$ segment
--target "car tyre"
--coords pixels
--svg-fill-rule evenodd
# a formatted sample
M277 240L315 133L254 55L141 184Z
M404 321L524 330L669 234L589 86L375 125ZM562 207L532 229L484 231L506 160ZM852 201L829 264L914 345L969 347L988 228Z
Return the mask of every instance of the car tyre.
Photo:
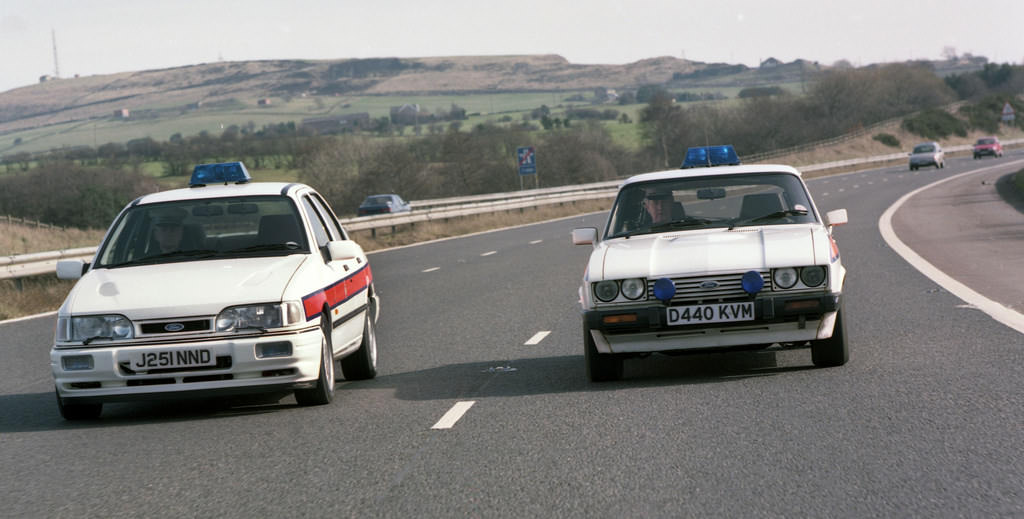
M848 349L846 337L845 323L843 319L842 311L838 310L832 336L828 339L816 340L811 342L812 362L816 367L834 367L844 365L848 360Z
M97 419L102 414L102 403L84 404L69 404L57 394L57 402L60 413L63 418L67 421Z
M623 359L613 354L602 354L597 351L596 346L589 327L584 322L583 329L585 352L586 372L590 381L595 382L613 381L621 379L623 374Z
M319 374L316 386L312 388L295 390L294 395L299 405L303 406L324 405L329 403L333 400L335 389L335 383L333 349L331 345L331 326L329 312L321 315L322 325L322 348Z
M369 306L366 313L362 342L357 351L341 360L341 366L344 378L348 380L362 380L371 379L376 376L377 350L376 334L373 316L374 314L373 307Z

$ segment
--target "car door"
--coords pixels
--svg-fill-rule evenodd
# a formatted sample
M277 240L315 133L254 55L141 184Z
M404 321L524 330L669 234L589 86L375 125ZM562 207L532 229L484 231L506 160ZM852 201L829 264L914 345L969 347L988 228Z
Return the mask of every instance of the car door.
M332 344L336 353L359 345L362 335L368 303L368 289L372 278L365 255L349 259L331 261L327 248L327 242L348 239L323 200L316 193L307 193L302 196L302 206L312 227L317 246L324 260L323 268L329 272L324 276L333 281L328 290L332 323Z

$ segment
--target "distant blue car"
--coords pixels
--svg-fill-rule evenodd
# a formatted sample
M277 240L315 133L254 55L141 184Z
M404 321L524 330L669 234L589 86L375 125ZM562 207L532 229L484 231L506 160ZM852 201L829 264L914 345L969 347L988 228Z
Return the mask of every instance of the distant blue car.
M397 194L378 194L367 197L358 208L357 215L361 216L381 214L385 214L410 211L410 205Z

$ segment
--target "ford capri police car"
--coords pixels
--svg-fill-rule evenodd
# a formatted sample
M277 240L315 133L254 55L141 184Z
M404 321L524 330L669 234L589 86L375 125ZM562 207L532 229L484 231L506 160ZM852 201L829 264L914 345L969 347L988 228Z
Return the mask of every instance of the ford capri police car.
M780 165L742 165L729 145L689 149L683 169L642 174L627 179L621 186L600 241L596 228L575 229L573 243L594 245L579 292L582 309L584 353L588 377L595 382L621 378L624 358L655 353L674 353L742 348L810 348L816 366L839 366L848 361L841 297L846 273L831 229L848 221L845 208L820 216L797 169Z
M98 418L105 402L260 393L285 395L292 392L300 405L328 404L334 397L336 360L346 380L374 378L377 358L375 326L379 304L369 263L361 247L347 235L325 200L309 186L295 183L252 183L243 163L197 165L188 188L145 195L128 204L114 221L90 264L77 260L58 262L57 275L62 279L79 279L58 311L55 342L50 354L58 406L64 419Z

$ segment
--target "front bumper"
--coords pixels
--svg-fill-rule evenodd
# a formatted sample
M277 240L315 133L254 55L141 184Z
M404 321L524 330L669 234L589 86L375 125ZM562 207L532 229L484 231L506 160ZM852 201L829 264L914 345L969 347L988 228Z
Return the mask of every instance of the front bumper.
M796 295L760 297L754 300L754 319L736 322L671 326L667 325L667 306L656 303L639 306L583 311L583 318L595 341L595 345L600 353L640 353L666 351L712 349L757 344L798 343L831 337L836 315L840 305L840 294L805 294Z
M132 344L99 347L55 348L51 350L51 366L58 395L66 401L77 403L101 403L106 402L281 392L315 385L319 372L322 338L319 327L315 327L297 332L241 337L153 344ZM209 349L217 362L216 366L135 372L127 365L128 360L145 351L170 351L189 348ZM259 358L256 352L273 343L291 345L291 355ZM66 369L62 358L88 356L92 359L92 369Z

